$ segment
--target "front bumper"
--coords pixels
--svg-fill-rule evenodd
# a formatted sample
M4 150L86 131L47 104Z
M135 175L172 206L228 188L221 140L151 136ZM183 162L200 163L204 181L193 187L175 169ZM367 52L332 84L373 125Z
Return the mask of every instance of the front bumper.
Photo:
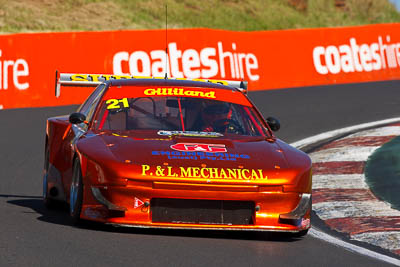
M213 185L189 183L179 183L131 181L127 186L85 186L85 196L81 214L81 218L115 225L146 228L200 229L219 230L247 230L268 231L299 232L310 228L311 195L307 193L284 192L282 186L233 185ZM151 202L153 198L181 199L250 201L254 202L254 210L251 224L241 225L206 223L161 223L152 221Z

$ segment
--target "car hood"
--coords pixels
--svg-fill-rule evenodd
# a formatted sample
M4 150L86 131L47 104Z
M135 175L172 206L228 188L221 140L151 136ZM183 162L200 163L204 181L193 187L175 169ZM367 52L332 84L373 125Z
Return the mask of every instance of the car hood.
M311 163L304 153L293 148L280 141L268 141L264 138L241 138L234 140L222 137L214 138L150 135L128 135L112 133L102 133L81 141L80 150L90 158L104 166L112 162L120 164L117 172L121 173L120 169L135 169L129 173L124 175L152 179L180 177L194 179L208 179L213 178L221 180L262 180L278 179L284 176L288 179L311 167ZM299 159L303 159L306 164L299 163ZM294 163L287 159L294 158Z
M169 165L188 166L199 166L202 164L212 167L234 167L245 166L248 168L255 168L274 169L278 167L285 168L289 167L282 149L276 143L272 143L260 138L255 138L233 141L229 139L219 138L173 137L158 137L160 136L146 138L131 136L118 135L113 135L102 135L101 137L105 145L118 161L123 162L133 162L136 164L141 164L162 165L167 162Z

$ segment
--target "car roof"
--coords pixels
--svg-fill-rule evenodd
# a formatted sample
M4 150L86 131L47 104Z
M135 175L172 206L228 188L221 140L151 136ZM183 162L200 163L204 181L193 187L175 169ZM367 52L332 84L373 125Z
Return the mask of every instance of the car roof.
M216 83L205 82L197 81L184 80L168 79L120 79L116 80L110 80L105 82L113 86L177 86L188 87L209 88L213 88L229 90L235 90L239 91L237 88Z

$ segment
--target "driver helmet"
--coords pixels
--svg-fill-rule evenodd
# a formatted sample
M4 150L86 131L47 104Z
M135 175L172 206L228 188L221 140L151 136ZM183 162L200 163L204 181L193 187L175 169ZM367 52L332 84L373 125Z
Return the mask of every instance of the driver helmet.
M215 101L207 102L203 102L202 117L203 121L205 125L211 126L217 122L219 121L223 122L223 120L231 119L232 115L232 111L231 104L229 103L213 100Z

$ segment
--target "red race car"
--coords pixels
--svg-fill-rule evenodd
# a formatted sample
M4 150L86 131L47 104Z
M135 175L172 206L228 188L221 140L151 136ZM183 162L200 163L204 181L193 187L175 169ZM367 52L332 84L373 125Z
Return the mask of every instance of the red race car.
M93 92L75 113L68 116L55 117L47 119L44 179L44 203L50 207L59 200L69 203L70 216L76 224L83 219L118 225L139 227L279 231L305 235L310 227L311 197L311 160L307 155L276 138L272 132L279 129L279 120L270 117L265 120L246 95L246 83L229 81L140 78L121 76L90 74L61 74L57 80L56 94L60 94L60 86L97 86Z

